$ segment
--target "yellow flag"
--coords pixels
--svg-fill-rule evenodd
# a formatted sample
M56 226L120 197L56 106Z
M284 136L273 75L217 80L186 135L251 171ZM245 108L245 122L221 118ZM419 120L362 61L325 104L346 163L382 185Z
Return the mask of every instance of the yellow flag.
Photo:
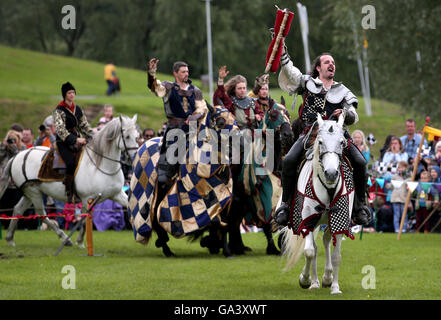
M441 137L441 130L439 129L434 128L426 126L423 128L423 132L428 134L428 141L433 141L435 136Z

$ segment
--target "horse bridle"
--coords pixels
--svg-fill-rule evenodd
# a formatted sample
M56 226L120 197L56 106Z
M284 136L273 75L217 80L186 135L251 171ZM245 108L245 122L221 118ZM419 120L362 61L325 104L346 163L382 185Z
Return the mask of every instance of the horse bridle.
M119 117L121 125L120 130L120 137L118 138L122 139L124 148L124 154L126 155L129 162L125 161L121 161L121 159L117 160L108 157L104 155L99 153L95 150L90 147L90 146L86 145L86 152L94 165L99 171L107 175L112 176L116 174L122 169L122 164L130 166L132 165L132 161L129 152L129 150L135 150L139 149L136 147L132 147L128 148L124 139L123 134L124 134L122 126L122 119L120 115ZM91 150L91 151L107 160L114 162L116 162L120 164L120 168L118 168L118 170L113 173L108 173L99 168L99 166L94 162L93 161L88 152L87 149ZM119 146L120 141L121 140L119 140L118 144Z
M139 148L137 147L132 147L128 148L124 139L123 134L122 121L121 114L119 117L121 124L120 130L121 136L120 134L120 139L122 139L124 147L124 152L127 157L128 160L129 158L130 163L125 163L123 164L132 165L132 163L130 155L128 151L131 150L136 150ZM121 162L120 160L119 162ZM119 142L118 143L119 145Z

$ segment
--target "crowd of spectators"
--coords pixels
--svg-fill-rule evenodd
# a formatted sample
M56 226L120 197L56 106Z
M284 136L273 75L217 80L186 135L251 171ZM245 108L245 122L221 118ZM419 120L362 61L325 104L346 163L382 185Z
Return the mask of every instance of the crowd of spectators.
M370 195L369 200L374 218L372 223L368 226L363 226L369 231L399 233L403 213L407 211L401 232L425 232L440 231L439 223L441 211L438 207L441 189L441 173L440 169L441 155L441 140L426 141L422 133L417 132L415 120L407 119L405 125L406 134L402 136L390 135L386 137L384 144L377 159L372 154L367 158L369 170L369 189ZM365 155L370 151L364 140L364 135L357 130L352 133L353 141ZM417 162L418 149L422 138L424 140L418 161ZM417 165L415 180L411 182L415 165ZM410 188L410 198L408 202L407 196Z
M0 143L0 178L9 160L21 151L36 146L54 147L55 139L55 128L52 115L48 115L44 120L38 129L37 135L33 128L24 128L21 124L17 123L12 124L4 139ZM130 228L130 224L126 209L111 200L108 200L96 205L94 209L94 226L98 231L102 231L110 229L119 230ZM74 205L53 199L45 195L44 197L46 213L59 215L54 219L61 229L70 230L80 218L81 210L81 204ZM0 200L0 215L4 214L12 217L13 209L23 195L20 189L16 188L13 183L6 181L0 181L0 186L8 184L7 188L3 196ZM103 115L98 121L97 125L94 129L94 133L100 131L107 123L114 119L114 109L112 105L105 105L103 108ZM139 136L138 143L141 146L146 140L163 135L164 126L157 132L150 128L141 129L138 125ZM44 229L45 225L38 219L24 219L19 221L18 228L27 230L40 228ZM125 190L128 190L131 176L131 167L126 160L123 152L121 158L122 167L125 178ZM9 220L1 218L0 222L3 229L7 228L9 224ZM25 216L34 215L34 211L32 208L21 214Z

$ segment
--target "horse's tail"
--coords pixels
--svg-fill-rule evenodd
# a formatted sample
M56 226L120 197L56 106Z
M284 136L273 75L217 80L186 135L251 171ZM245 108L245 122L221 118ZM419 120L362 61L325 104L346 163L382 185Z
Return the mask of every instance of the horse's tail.
M301 235L295 235L289 227L285 227L280 231L280 235L282 238L282 255L287 257L287 262L284 271L287 271L293 268L300 258L303 253L306 239ZM320 228L316 228L313 234L315 239L316 239Z
M2 198L5 192L8 187L10 177L10 173L12 165L13 159L15 158L11 158L8 162L1 176L0 177L0 199Z
M301 235L295 235L291 229L285 226L280 232L280 236L282 237L282 255L287 257L287 262L284 271L290 270L298 261L303 252L305 244L305 238Z

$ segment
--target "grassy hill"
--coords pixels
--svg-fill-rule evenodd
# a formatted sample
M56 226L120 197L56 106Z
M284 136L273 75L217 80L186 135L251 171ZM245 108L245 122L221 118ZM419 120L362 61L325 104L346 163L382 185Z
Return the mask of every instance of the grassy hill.
M165 119L163 109L162 100L154 96L146 87L146 71L117 67L117 73L121 83L121 95L114 97L107 97L105 93L107 86L104 80L103 72L104 64L96 62L0 46L0 137L3 138L11 123L18 122L37 131L44 118L49 115L61 99L61 84L69 80L75 87L77 91L77 103L84 108L95 107L100 108L105 104L113 104L117 113L129 115L137 114L141 128L150 127L158 130ZM390 134L404 135L404 121L413 115L405 113L399 105L376 99L372 100L373 117L366 116L363 98L359 98L360 102L358 112L361 121L350 129L361 129L367 134L372 132L378 141L372 148L372 153L376 156L383 143L386 136ZM278 100L282 94L287 102L287 106L294 118L297 109L293 113L291 106L294 98L279 89L271 88L270 92L272 96ZM203 88L197 79L194 83L204 91L204 95L208 102L208 88ZM159 73L158 78L162 80L172 80L172 75ZM159 71L167 72L172 68L159 63ZM421 129L424 124L424 117L417 118L417 124ZM95 125L98 118L102 113L101 111L96 118L88 120ZM302 102L300 96L297 105Z

